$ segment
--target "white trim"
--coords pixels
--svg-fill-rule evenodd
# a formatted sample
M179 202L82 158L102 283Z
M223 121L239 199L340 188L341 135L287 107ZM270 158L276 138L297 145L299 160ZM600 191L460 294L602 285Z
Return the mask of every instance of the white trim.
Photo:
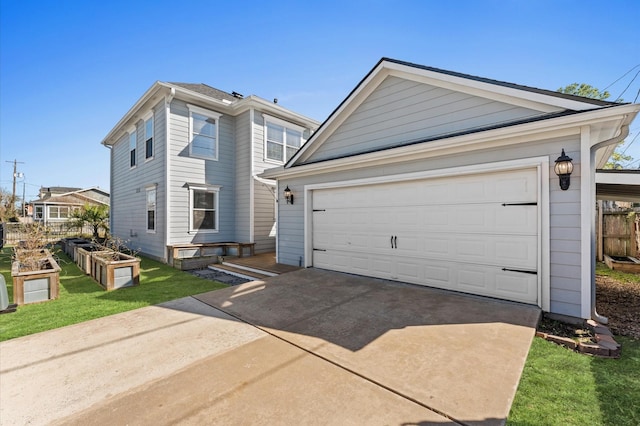
M371 161L378 158L389 159L405 156L428 155L433 151L446 149L452 153L465 152L469 150L469 144L480 149L497 147L519 141L529 141L532 135L539 137L548 134L552 137L579 134L579 127L586 124L627 119L630 114L635 115L640 109L640 104L629 104L583 112L555 118L550 118L516 125L451 137L445 135L442 139L432 140L426 143L419 143L391 148L364 154L357 156L357 162ZM278 170L273 170L274 177L284 175L288 172L294 173L296 169L309 167L314 168L329 168L342 161L349 162L350 168L354 166L356 156L348 157L308 164L296 165L297 161L306 161L324 142L321 136L329 131L324 124L286 165L286 169Z
M145 227L146 233L151 234L156 234L157 232L158 221L157 220L157 210L158 212L157 203L158 185L154 183L150 185L145 186ZM150 211L148 199L150 191L154 191L154 229L149 229L148 212Z
M217 112L202 108L191 104L187 104L189 115L188 122L189 156L193 158L197 158L214 161L218 161L219 155L219 136L220 118L222 114ZM193 153L193 114L195 113L215 120L215 140L214 155L210 156L202 155Z
M541 156L521 159L456 167L444 169L424 171L340 181L304 185L304 247L305 267L313 266L312 214L313 208L312 194L314 190L372 185L417 180L448 177L532 168L536 168L539 184L537 197L539 218L538 247L538 305L544 310L548 310L550 306L550 259L549 253L550 241L549 208L549 168L550 160L548 156Z
M154 159L155 155L156 142L155 127L156 122L155 117L153 109L150 114L144 116L148 118L143 119L143 136L144 159L145 163ZM151 152L152 150L151 156L147 157L147 140L151 139ZM151 137L150 139L148 134L147 136L147 122L151 119Z
M172 90L169 96L165 96L165 123L166 127L165 132L165 160L164 183L164 193L165 201L163 218L164 232L164 245L166 247L172 244L171 233L171 221L169 211L171 204L171 193L172 189L170 185L171 167L171 103L175 94L175 90ZM165 249L164 259L166 260L170 259L168 253Z
M592 172L592 162L595 158L595 153L591 153L591 131L590 126L583 126L581 129L580 148L580 192L581 206L580 210L581 246L581 304L580 309L581 317L585 319L591 318L591 293L592 271L592 257L595 253L592 249L592 241L595 241L595 235L592 239L592 232L595 232L595 223L592 227L592 218L595 222L595 172Z
M272 122L272 123L298 131L302 133L306 130L304 127L279 118L262 112L263 119L265 120L265 127L266 125L266 121Z
M303 127L298 125L264 113L262 113L263 119L263 135L264 133L263 142L263 162L278 165L282 165L286 163L287 150L286 131L287 129L299 132L300 134L300 146L294 157L300 149L304 146L306 141L304 135L306 129ZM283 153L283 160L277 160L268 158L268 134L267 123L271 123L280 126L284 128Z
M249 199L249 242L254 243L255 233L254 225L255 215L255 185L253 180L255 164L255 148L254 144L255 142L254 127L255 111L252 107L249 112L250 124L250 149L249 153L250 157L250 166Z
M219 199L219 193L222 187L221 185L195 184L187 183L187 187L189 192L189 207L188 211L189 217L189 223L188 234L205 233L211 234L214 233L219 233L220 229L219 214L220 210ZM215 219L215 229L195 229L193 226L193 198L194 190L199 190L214 193Z
M133 126L127 131L128 135L128 151L129 169L135 169L138 164L138 149L137 130L137 126ZM135 142L134 148L135 152L135 158L134 156L135 163L132 167L131 162L131 139L133 135Z

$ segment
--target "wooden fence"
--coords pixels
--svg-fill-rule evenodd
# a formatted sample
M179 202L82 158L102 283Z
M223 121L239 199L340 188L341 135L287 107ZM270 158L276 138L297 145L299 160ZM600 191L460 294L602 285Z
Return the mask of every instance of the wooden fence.
M62 238L93 234L93 228L90 226L86 226L82 229L69 227L67 223L61 223L57 224L49 224L45 226L47 238L50 241L56 241ZM5 245L11 245L16 244L17 242L25 239L26 234L24 230L24 224L20 223L2 223L2 237Z
M598 260L602 260L604 254L611 256L627 256L638 257L640 253L640 213L632 213L628 212L603 212L598 215L597 238L597 252Z

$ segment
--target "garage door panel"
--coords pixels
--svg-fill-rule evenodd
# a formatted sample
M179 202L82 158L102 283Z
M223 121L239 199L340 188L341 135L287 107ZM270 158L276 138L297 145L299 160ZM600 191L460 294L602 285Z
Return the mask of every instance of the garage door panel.
M538 280L536 273L539 251L538 242L537 169L531 169L411 181L316 190L312 194L313 209L321 210L313 213L312 235L314 252L313 265L317 267L408 282L441 288L532 303L538 300Z

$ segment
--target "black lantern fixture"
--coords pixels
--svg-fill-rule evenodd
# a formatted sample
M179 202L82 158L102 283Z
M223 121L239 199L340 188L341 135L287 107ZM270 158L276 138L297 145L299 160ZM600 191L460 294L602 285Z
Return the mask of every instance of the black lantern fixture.
M289 188L288 185L284 190L284 195L287 204L293 204L294 202L294 196L292 192Z
M561 156L556 159L555 162L554 170L559 179L560 186L562 190L567 190L570 185L570 176L573 170L572 158L566 155L563 148Z

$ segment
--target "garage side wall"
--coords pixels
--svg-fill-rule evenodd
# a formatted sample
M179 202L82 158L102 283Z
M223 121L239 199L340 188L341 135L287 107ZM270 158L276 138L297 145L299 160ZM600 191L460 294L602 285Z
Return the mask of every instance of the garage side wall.
M445 170L450 168L545 156L549 157L549 225L550 263L548 270L540 272L549 276L550 287L549 291L550 311L559 314L580 317L581 288L580 275L581 266L580 251L580 144L578 135L520 143L510 146L431 158L368 168L356 168L352 170L319 174L311 174L303 177L280 179L278 188L279 194L287 184L295 195L295 204L289 205L282 203L278 206L278 262L292 265L305 264L305 223L305 185L319 184L434 170ZM566 192L559 189L558 179L553 170L554 162L563 148L569 156L573 158L574 168L570 187Z

